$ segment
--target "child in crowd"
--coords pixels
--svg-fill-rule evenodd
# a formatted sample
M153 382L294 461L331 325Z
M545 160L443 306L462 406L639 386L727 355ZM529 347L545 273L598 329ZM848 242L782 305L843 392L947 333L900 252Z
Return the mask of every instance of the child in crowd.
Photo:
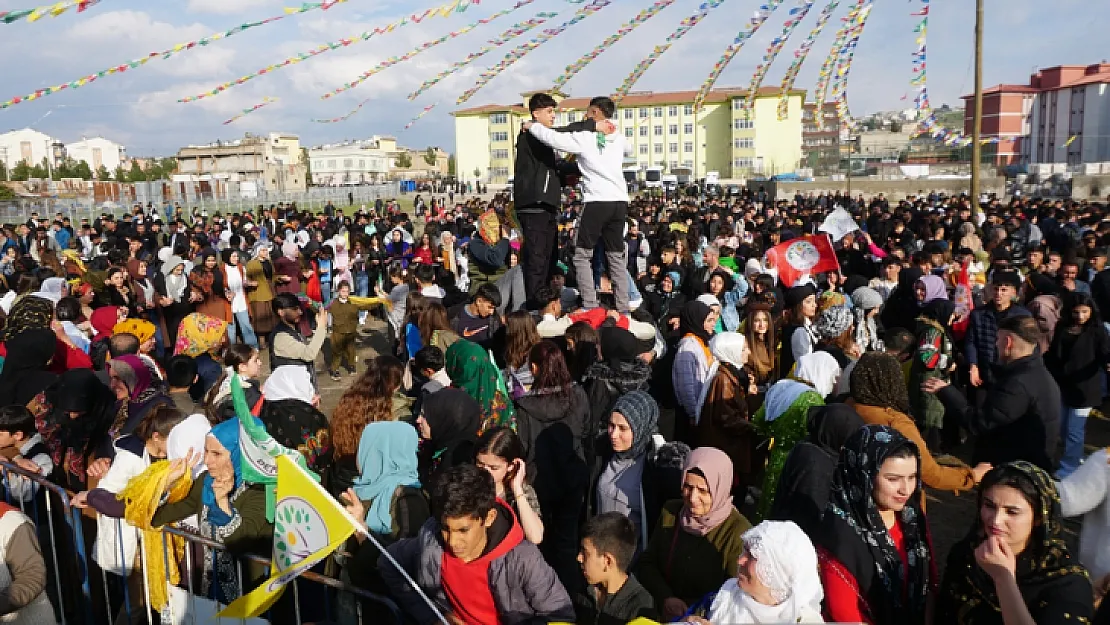
M501 294L497 287L492 284L481 284L472 297L470 303L460 306L451 316L451 327L460 337L485 346L490 342L502 325L501 320L497 313L502 303Z
M176 407L186 414L191 414L197 411L197 406L189 392L198 379L198 370L196 362L192 357L182 354L172 357L167 365L166 381L169 388L168 394Z
M332 330L330 338L332 347L328 365L331 378L336 381L340 380L339 369L340 361L344 362L348 374L354 375L356 371L356 354L355 343L359 322L359 312L370 310L371 305L359 305L350 301L351 287L347 280L339 281L336 296L328 308L332 318Z
M585 526L578 558L587 587L575 597L575 607L579 622L603 625L621 625L640 617L654 619L656 614L653 597L628 571L637 546L636 532L629 518L617 512L608 512L592 518Z
M24 406L13 405L0 408L0 454L10 458L15 465L26 471L44 477L53 473L54 463L43 440L37 431L33 414ZM38 484L25 477L12 472L6 472L4 482L11 501L31 502L38 490Z
M5 503L0 503L0 559L6 570L6 584L0 591L0 623L22 623L38 625L54 625L56 621L54 610L46 593L47 573L46 566L32 520L18 509Z
M425 382L420 386L422 395L430 394L451 386L452 382L445 369L445 356L443 350L435 346L426 346L419 350L415 355L413 364L415 369Z
M451 623L478 625L490 623L571 622L575 617L569 596L536 546L526 540L514 513L505 503L496 499L494 481L489 473L470 463L449 468L435 483L432 496L433 517L426 522L416 537L400 541L388 547L388 551L432 600ZM377 565L392 596L407 614L418 623L429 624L439 621L438 617L406 580L383 555Z

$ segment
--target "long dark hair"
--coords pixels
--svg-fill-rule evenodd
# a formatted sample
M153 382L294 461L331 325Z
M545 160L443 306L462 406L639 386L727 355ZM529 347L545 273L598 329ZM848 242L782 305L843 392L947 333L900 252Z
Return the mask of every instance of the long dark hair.
M554 342L544 339L532 347L528 355L529 361L535 368L535 374L532 389L538 392L555 392L567 395L573 382L562 352Z
M528 363L528 355L532 348L540 342L540 337L536 328L536 324L531 314L526 311L516 311L508 315L506 319L506 335L505 362L510 370L516 370Z
M451 330L451 328L446 308L442 304L434 302L429 302L427 306L416 321L423 345L431 345L434 332L436 331Z
M1083 327L1084 329L1089 328L1102 328L1103 326L1099 309L1094 299L1090 294L1076 291L1068 294L1064 299L1064 308L1061 312L1058 329L1075 327L1075 322L1073 318L1073 313L1074 309L1081 306L1085 306L1091 309L1091 313L1090 317Z

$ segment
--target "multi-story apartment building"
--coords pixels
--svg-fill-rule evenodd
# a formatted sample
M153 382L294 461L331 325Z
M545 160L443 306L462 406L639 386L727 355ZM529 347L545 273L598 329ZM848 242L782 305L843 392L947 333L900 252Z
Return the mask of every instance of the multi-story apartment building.
M659 168L669 172L688 169L695 179L715 170L724 178L741 178L756 174L769 175L794 171L804 161L802 151L802 114L803 90L788 93L788 114L785 120L778 120L777 111L780 92L777 88L763 88L757 93L750 111L746 107L748 94L745 90L725 88L711 91L699 111L694 110L695 91L665 92L633 92L619 101L615 122L629 144L625 160L628 168ZM522 123L529 118L527 102L532 93L524 93L522 104L491 104L455 111L457 173L460 178L498 184L507 182L512 176L515 158L515 143ZM583 119L590 98L571 98L560 92L550 92L560 105L556 123L560 125Z

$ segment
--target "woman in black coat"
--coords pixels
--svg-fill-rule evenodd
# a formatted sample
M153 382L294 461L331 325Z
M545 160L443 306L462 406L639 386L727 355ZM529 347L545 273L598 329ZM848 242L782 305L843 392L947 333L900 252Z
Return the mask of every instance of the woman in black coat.
M1064 451L1057 473L1059 479L1065 478L1077 469L1083 457L1086 419L1093 407L1102 405L1102 382L1106 365L1110 360L1110 339L1104 327L1096 304L1090 294L1071 292L1066 299L1065 307L1044 360L1046 365L1059 387L1063 405L1061 412L1061 436L1064 440Z
M866 424L851 406L835 403L811 408L808 414L808 436L791 450L781 471L768 520L794 521L809 537L815 535L828 502L832 477L838 461L841 447L848 438Z

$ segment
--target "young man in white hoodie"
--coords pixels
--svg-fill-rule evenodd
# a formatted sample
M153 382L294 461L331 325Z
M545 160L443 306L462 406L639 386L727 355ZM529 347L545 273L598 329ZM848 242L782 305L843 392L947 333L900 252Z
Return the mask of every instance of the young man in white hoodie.
M583 308L588 310L599 307L596 290L592 278L591 262L598 239L603 241L614 289L614 294L618 312L629 313L629 279L626 260L627 250L624 239L629 198L623 172L625 145L624 137L610 120L615 117L616 104L609 97L598 97L591 100L586 116L598 123L598 131L558 132L537 123L527 122L522 126L540 141L560 151L576 155L581 172L585 203L578 223L575 244L574 265L583 302Z

